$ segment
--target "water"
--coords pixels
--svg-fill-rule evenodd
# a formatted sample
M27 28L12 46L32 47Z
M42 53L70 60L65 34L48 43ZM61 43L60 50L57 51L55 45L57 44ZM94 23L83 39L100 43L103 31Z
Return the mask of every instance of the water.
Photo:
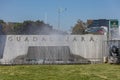
M47 63L66 63L70 61L73 61L74 60L71 53L70 54L70 50L68 46L38 46L34 47L36 46L32 47L32 46L28 48L28 52L26 56L26 60L29 62L32 61L36 61L40 64L44 63L42 64Z
M89 62L89 61L85 59L80 56L77 56L76 54L76 56L71 53L69 46L30 46L28 49L28 51L27 55L23 55L18 57L14 60L18 65L18 63L21 64L36 64L34 63L39 64L65 64L76 63L80 63L84 61Z

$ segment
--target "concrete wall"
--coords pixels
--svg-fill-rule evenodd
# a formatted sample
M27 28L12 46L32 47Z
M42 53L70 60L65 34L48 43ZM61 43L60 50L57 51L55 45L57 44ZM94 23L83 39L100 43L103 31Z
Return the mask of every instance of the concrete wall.
M6 43L4 48L3 57L0 61L2 63L8 62L8 63L17 57L21 55L27 55L28 51L28 48L31 46L69 46L70 50L70 51L73 55L77 55L82 57L85 58L89 59L91 61L101 61L103 57L107 55L107 51L106 48L107 50L106 36L102 35L7 35L6 38Z
M6 36L2 35L0 35L0 59L3 57L4 49L6 41Z

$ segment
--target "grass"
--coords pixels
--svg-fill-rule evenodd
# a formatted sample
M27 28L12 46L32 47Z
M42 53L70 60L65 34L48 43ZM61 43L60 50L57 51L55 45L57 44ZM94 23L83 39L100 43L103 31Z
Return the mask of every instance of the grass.
M24 65L8 66L0 66L0 80L120 80L120 65L101 64L91 64L87 65Z

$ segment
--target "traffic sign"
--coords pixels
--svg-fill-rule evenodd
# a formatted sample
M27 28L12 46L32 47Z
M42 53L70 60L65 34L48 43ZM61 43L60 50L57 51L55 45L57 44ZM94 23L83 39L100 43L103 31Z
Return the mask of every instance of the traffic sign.
M110 20L110 28L119 28L119 24L118 20Z

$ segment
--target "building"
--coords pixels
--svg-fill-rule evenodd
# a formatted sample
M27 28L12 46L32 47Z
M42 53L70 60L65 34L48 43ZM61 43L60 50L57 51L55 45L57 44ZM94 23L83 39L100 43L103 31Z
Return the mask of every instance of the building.
M97 20L87 20L88 28L93 27L99 27L104 26L109 27L109 20L105 19L99 19Z

